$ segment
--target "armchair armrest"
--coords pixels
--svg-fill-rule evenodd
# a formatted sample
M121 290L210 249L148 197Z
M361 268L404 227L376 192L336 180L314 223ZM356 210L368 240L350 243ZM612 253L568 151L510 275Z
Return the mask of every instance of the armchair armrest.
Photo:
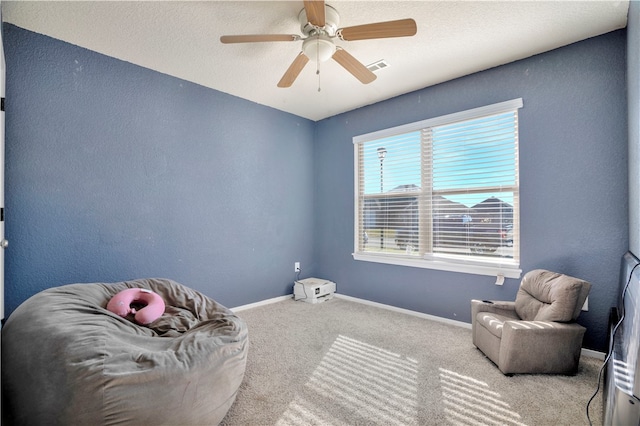
M518 320L519 318L515 310L515 302L511 301L485 301L473 299L471 302L472 312L472 323L476 317L479 312L487 312L496 314L512 318Z
M504 374L521 373L547 373L576 374L585 328L576 323L564 323L545 321L506 321L503 326L498 366Z
M479 312L487 312L503 316L503 317L512 318L515 320L520 320L515 310L515 302L511 301L485 301L473 299L471 302L472 328L473 344L477 346L476 337L476 319Z

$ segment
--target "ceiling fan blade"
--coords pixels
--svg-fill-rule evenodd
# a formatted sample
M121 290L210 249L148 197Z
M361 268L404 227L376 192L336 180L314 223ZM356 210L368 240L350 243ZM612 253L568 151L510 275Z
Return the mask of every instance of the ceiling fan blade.
M338 48L332 57L337 62L364 84L368 84L375 80L377 76L351 55L341 48Z
M324 0L304 0L304 6L308 22L315 26L319 27L323 27L326 25L325 14L325 4Z
M266 42L291 41L296 41L300 39L299 35L281 34L258 34L254 35L224 35L220 37L220 41L225 44L234 43Z
M337 34L342 40L349 41L382 38L413 36L417 33L417 26L415 21L409 18L400 20L374 23L343 28L338 30Z
M308 63L309 59L303 52L300 52L298 56L294 60L285 73L277 85L278 87L285 88L290 87L293 83L306 64Z

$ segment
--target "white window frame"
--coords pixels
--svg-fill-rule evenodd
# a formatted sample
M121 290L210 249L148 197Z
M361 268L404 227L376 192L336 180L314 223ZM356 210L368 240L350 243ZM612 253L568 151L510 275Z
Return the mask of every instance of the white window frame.
M380 253L359 251L359 235L365 231L360 229L359 204L359 159L358 150L360 144L375 140L420 130L425 128L445 125L457 122L471 120L486 116L517 111L524 106L522 98L512 100L455 113L365 134L353 137L354 149L354 189L355 193L354 226L354 249L353 256L354 260L405 266L484 275L513 278L520 278L521 274L519 254L519 208L514 209L514 239L513 243L514 251L514 258L468 259L451 258L444 255L427 254L421 257L400 256L389 253ZM519 194L519 182L517 185Z

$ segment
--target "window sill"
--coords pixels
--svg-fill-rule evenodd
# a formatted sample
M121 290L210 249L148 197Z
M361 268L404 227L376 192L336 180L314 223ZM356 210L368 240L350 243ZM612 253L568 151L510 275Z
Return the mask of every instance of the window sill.
M433 259L398 257L386 255L380 255L357 253L353 253L354 260L405 266L456 272L492 276L496 276L501 275L507 278L521 278L522 271L517 265L501 263L497 262L493 263L488 262L480 264L478 263L466 263L445 258L441 259Z

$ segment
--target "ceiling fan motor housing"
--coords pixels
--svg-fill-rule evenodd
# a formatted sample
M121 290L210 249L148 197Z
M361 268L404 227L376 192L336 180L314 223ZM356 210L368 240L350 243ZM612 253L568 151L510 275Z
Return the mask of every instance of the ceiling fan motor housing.
M325 3L325 26L321 28L330 38L335 37L338 29L340 19L337 10ZM300 25L301 31L305 36L311 35L314 30L318 30L319 28L311 24L308 20L305 8L303 8L300 12L298 17Z
M305 8L300 11L298 19L300 23L301 31L307 38L303 42L302 49L305 55L310 59L317 62L323 62L331 58L337 48L331 39L335 37L338 29L339 21L339 15L336 9L330 6L325 4L325 25L322 27L315 26L309 22Z

